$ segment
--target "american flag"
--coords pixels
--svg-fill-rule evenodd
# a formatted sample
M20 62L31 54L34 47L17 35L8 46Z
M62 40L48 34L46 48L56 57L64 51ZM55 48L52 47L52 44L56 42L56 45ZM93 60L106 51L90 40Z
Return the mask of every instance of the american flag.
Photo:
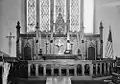
M113 58L113 48L112 37L111 28L109 28L109 33L107 43L105 51L106 50L105 56L108 58Z

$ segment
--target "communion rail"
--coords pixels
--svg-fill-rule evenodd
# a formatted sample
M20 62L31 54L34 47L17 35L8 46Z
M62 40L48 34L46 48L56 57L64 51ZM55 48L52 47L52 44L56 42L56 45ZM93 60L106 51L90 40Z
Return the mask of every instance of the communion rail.
M96 78L97 77L110 76L112 72L114 66L116 66L115 60L101 60L97 61L87 60L55 60L57 61L53 60L40 61L34 60L33 61L31 60L29 61L28 62L28 76L29 78L40 77L58 76L69 76L74 78L75 76L75 80L77 78L84 77L82 78L87 78L88 76L88 79Z

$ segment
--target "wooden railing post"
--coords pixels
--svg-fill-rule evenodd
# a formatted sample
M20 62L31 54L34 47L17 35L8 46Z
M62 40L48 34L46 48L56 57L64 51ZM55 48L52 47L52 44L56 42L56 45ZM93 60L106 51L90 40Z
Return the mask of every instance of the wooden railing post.
M77 76L77 72L76 65L74 65L74 76Z
M108 63L108 68L107 66L108 72L109 75L110 73L110 69L109 71L110 63Z
M106 75L106 63L104 63L104 75Z
M54 65L51 65L51 75L54 76Z
M44 76L46 76L46 65L43 65L43 68Z
M67 65L67 76L69 76L69 65Z
M93 64L90 64L90 76L93 76Z
M61 76L61 65L59 65L59 76Z
M84 71L85 73L84 65L86 64L82 64L82 76L86 75L85 74Z
M31 67L30 69L31 65L32 64L28 64L28 76L31 76L30 72L31 74Z
M96 62L96 77L98 74L98 64Z
M38 75L38 64L35 64L36 70L35 68L36 72L35 71L36 75L37 77Z
M100 63L100 75L102 75L102 63Z

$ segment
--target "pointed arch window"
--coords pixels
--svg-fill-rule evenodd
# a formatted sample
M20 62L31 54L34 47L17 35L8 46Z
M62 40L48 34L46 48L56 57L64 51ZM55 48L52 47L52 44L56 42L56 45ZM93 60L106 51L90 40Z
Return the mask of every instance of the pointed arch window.
M80 0L70 0L70 31L74 32L75 31L80 31Z
M36 12L37 14L36 9L36 0L27 0L27 8L26 6L27 10L27 32L30 32L35 31L36 21Z
M58 14L59 8L61 9L61 13L63 17L65 22L67 22L67 20L66 20L69 15L66 14L69 14L65 12L69 12L65 9L67 9L67 0L26 0L26 22L27 32L31 32L35 31L35 27L37 22L41 23L40 24L40 30L43 31L50 31L50 26L53 25L54 25L55 22ZM81 0L69 0L70 2L70 12L69 10L70 18L70 29L72 32L76 31L80 31L81 26L80 21L81 20L80 13L81 12L80 7ZM93 33L94 29L93 27L94 23L93 24L94 20L94 0L83 0L84 2L84 11L83 9L84 15L84 19L83 21L85 30L83 31L86 33ZM52 13L51 9L53 9L53 21L54 23L52 24L50 24L51 20L51 11ZM54 8L51 8L51 5L54 5ZM54 2L54 4L52 4L50 3Z
M39 11L40 23L39 21L40 25L40 30L43 31L50 31L50 0L39 0Z

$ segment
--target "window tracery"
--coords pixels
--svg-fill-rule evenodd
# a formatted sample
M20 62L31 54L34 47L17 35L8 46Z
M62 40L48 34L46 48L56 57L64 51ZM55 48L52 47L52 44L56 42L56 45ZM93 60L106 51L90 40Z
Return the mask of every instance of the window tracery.
M27 0L27 32L30 32L35 31L36 21L36 0Z
M27 25L26 23L27 27L27 32L34 32L35 30L36 23L39 22L40 24L40 30L43 31L50 31L50 24L51 26L50 22L51 8L50 9L51 0L26 0L26 6L27 10L26 15ZM81 0L69 0L70 2L70 31L74 32L75 31L80 31L80 26L81 28L80 21L81 20L80 13L80 6ZM90 3L88 3L88 0L84 0L84 11L83 9L84 15L84 20L83 24L84 22L85 33L93 33L93 28L94 30L93 25L94 19L93 15L94 9L94 0L89 0ZM53 18L54 16L53 21L54 22L53 25L55 23L57 18L60 12L62 14L65 24L67 20L66 20L68 15L65 14L68 14L66 9L67 9L66 6L67 8L66 4L67 6L67 0L54 0L54 4L53 4L54 6L53 11L54 9ZM40 2L39 3L39 4L36 3ZM38 6L38 10L37 8Z

